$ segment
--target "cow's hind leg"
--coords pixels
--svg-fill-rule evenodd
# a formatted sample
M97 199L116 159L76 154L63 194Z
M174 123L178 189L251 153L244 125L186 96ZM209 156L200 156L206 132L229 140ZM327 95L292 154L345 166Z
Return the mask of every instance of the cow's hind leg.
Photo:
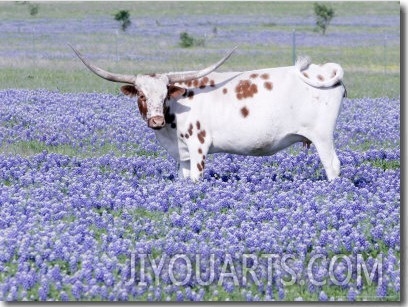
M325 169L328 180L333 180L338 177L339 177L340 173L340 162L334 148L333 138L329 137L314 137L310 139L316 147L318 153L321 161Z

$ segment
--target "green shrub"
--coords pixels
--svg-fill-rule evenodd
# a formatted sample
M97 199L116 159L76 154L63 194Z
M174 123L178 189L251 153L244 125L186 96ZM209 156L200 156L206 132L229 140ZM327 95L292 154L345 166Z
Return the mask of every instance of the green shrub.
M186 32L182 32L180 35L180 46L184 48L192 47L194 44L194 38L191 36Z
M315 3L314 4L314 11L316 19L316 27L318 31L321 30L323 35L325 35L327 28L335 14L334 9L323 4Z
M114 17L116 21L120 22L120 24L122 31L126 31L126 30L131 24L129 11L125 10L121 10L117 13L116 13Z
M205 39L197 39L193 37L186 32L182 32L180 35L180 41L179 45L184 48L187 48L195 46L204 46L205 44Z
M39 10L39 6L38 4L34 4L30 3L29 6L29 11L31 16L33 16L37 15Z
M31 3L28 1L17 1L16 4L26 6L26 5L28 6L28 10L31 16L34 16L38 14L39 10L39 4L35 4Z

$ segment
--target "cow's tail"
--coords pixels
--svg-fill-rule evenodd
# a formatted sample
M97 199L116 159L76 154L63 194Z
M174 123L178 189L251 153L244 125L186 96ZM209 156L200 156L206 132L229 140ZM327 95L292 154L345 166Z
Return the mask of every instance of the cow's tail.
M309 57L299 57L295 64L295 68L298 75L301 80L307 84L314 87L321 88L327 88L342 84L344 73L343 69L339 64L333 63L328 63L320 66L311 64L311 61Z

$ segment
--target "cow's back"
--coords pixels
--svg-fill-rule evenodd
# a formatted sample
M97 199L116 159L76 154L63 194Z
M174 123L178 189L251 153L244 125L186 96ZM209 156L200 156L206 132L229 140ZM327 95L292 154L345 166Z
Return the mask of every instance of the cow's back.
M208 76L208 86L188 89L194 92L193 98L187 97L179 102L190 110L184 114L184 118L181 122L187 124L199 121L211 138L210 152L225 152L252 155L259 155L272 154L296 142L304 140L300 133L304 130L313 129L326 116L330 118L337 118L343 92L336 87L325 89L320 89L307 85L297 76L295 67L280 67L282 68L265 69L249 72L227 73L213 73ZM200 79L196 82L200 86Z

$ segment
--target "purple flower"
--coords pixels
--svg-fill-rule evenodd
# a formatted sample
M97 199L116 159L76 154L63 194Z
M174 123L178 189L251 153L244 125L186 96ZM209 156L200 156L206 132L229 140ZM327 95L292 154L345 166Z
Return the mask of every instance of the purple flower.
M327 301L328 299L328 298L327 294L323 291L321 291L319 295L319 300L322 301Z
M0 90L0 147L27 144L36 150L27 155L0 153L0 226L2 230L0 241L0 272L5 277L0 285L0 292L4 300L86 300L90 299L115 300L205 300L220 289L215 286L201 287L193 278L184 289L173 285L165 266L161 274L160 284L156 287L152 268L146 270L146 287L124 285L131 277L130 253L149 254L158 262L162 255L172 256L178 253L190 253L194 271L196 253L202 255L201 279L206 282L210 277L209 255L215 255L214 285L221 274L222 262L227 252L235 257L236 271L242 274L242 264L239 260L242 254L296 254L297 259L290 263L297 276L306 276L308 260L319 252L327 257L327 266L317 262L311 270L316 281L327 280L331 255L348 254L351 258L358 254L370 255L365 261L369 273L374 269L377 254L383 254L383 269L382 284L376 272L373 282L378 298L400 292L400 206L399 99L346 99L337 126L335 140L342 166L342 177L332 183L324 180L323 169L314 146L306 154L299 145L270 157L248 157L225 154L210 155L207 160L207 169L203 180L197 183L168 177L177 174L176 166L137 115L128 116L136 111L134 102L117 95L97 94L64 94L46 91ZM290 277L281 267L272 277L272 286L247 288L244 292L227 279L223 284L223 296L232 297L239 294L242 299L258 300L302 298L293 294L278 280ZM332 299L331 282L323 289L308 282L305 287L322 300ZM360 300L363 287L343 285L346 300ZM339 261L333 267L335 280L343 281L349 272L345 261ZM187 266L177 264L174 274L179 280L185 275ZM357 281L357 271L353 261L351 285ZM267 272L258 269L261 282L266 283ZM69 153L55 153L56 148L67 148ZM140 269L140 261L136 261L133 268ZM246 265L251 268L254 263L251 259ZM134 282L141 281L137 275Z
M355 301L357 297L358 292L352 287L350 287L347 294L347 299L350 301Z
M387 284L383 283L382 283L377 286L376 293L377 297L381 298L385 298L386 297L388 293Z

